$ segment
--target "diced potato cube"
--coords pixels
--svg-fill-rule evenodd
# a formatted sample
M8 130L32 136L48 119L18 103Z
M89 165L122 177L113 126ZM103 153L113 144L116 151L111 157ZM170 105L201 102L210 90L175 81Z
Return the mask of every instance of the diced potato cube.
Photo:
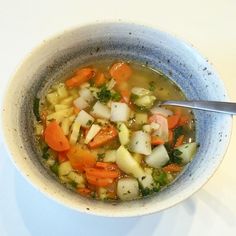
M79 97L73 101L74 105L81 110L85 109L85 108L89 107L89 106L88 102L83 99L85 98Z
M55 120L59 123L65 118L69 117L73 112L73 108L68 108L70 109L66 109L55 112L47 116L47 120L49 121L51 120Z
M138 181L134 178L123 178L119 180L118 179L117 188L117 193L118 197L122 200L133 200L138 198L139 196L139 186Z
M93 115L98 118L109 119L111 115L111 112L109 108L105 105L98 101L97 101L93 107L92 112Z
M57 92L52 92L54 93L49 93L46 97L48 102L53 105L57 104L59 100L59 98Z
M93 124L94 120L94 118L89 114L85 111L83 110L81 110L78 114L76 118L76 121L80 123L82 127L88 128Z
M68 97L64 99L59 103L61 104L67 105L71 106L73 102L74 99L73 96L69 96L71 97Z
M57 92L60 99L66 98L68 96L68 92L66 88L64 83L60 83L59 85L58 83Z
M70 107L68 105L58 104L55 105L55 110L56 112L62 110L67 109Z

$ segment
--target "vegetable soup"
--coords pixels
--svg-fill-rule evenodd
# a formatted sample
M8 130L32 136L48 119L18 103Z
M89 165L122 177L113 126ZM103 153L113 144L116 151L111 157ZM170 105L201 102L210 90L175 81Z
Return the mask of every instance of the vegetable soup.
M141 198L159 191L170 184L181 172L186 164L190 162L196 153L197 147L195 140L195 125L192 110L175 107L159 106L157 101L168 100L184 100L185 96L179 88L169 79L165 75L146 66L135 63L122 61L100 61L74 70L72 75L64 81L51 86L45 97L40 100L36 98L34 103L35 125L35 133L42 155L41 159L46 168L63 184L83 196L103 200L132 200Z

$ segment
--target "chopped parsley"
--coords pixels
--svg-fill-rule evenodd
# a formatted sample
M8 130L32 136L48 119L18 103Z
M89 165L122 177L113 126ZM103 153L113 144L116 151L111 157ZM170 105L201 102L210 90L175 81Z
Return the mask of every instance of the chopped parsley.
M156 87L155 83L156 82L152 81L150 82L149 83L149 90L153 92L154 90L155 92Z
M98 160L102 160L105 156L105 153L99 153L97 154Z
M58 171L59 165L56 161L54 165L50 167L51 171L57 175L58 175Z
M48 159L50 155L49 151L49 147L47 146L45 146L42 151L43 153L42 154L42 158L46 160L48 160Z
M112 95L110 91L111 90L108 90L106 86L102 86L100 90L97 94L98 98L99 101L103 103L107 103L112 97Z
M180 126L174 129L174 134L173 141L175 144L179 136L183 135L183 128L184 127Z
M88 126L92 125L93 121L92 120L88 120L86 124Z
M71 181L70 184L73 188L77 188L77 183L75 181Z
M117 102L120 101L121 97L121 95L117 92L111 94L111 98L112 100Z

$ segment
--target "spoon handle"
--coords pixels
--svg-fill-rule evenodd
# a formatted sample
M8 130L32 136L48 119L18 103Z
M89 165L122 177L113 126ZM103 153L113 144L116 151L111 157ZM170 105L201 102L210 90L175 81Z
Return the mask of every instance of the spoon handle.
M164 101L160 104L163 105L168 105L184 107L189 108L204 110L208 111L212 111L216 112L229 114L236 115L236 103L227 102L211 101Z

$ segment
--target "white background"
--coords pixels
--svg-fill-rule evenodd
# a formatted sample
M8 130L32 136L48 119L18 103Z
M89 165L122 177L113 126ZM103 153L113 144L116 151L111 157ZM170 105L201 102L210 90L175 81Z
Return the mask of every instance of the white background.
M236 0L200 0L196 1L184 0L174 1L168 0L156 1L147 0L143 1L133 0L82 0L60 0L0 0L0 93L2 97L5 85L16 66L28 52L44 39L69 27L91 22L107 20L123 20L148 24L169 32L192 43L198 50L212 62L224 82L232 101L236 101ZM223 162L213 177L200 191L184 202L172 208L160 213L139 218L113 219L85 215L63 207L42 195L23 179L11 163L3 147L2 141L0 137L0 236L29 236L94 235L108 236L115 235L151 235L200 236L236 235L236 127L234 127L230 146Z

